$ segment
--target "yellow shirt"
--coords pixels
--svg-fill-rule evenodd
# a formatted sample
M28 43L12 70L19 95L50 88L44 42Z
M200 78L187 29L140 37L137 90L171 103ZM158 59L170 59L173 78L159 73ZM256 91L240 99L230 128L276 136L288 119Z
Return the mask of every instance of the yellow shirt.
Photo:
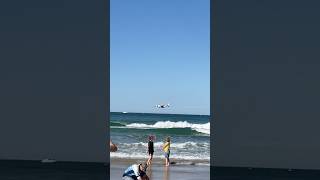
M163 147L163 150L166 152L168 152L170 148L170 142L166 142Z

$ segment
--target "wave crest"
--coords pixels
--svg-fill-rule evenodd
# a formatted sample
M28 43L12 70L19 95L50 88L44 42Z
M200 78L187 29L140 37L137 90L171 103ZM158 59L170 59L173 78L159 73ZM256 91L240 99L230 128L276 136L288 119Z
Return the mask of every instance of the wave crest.
M171 157L175 159L186 160L198 160L209 161L210 159L210 143L206 142L198 142L186 141L188 142L172 143L170 147L171 153ZM136 143L121 143L117 144L119 150L116 152L112 152L110 153L111 157L122 158L128 158L137 159L146 158L147 154L146 152L148 144L149 143L142 142L138 142ZM154 145L154 151L155 149L154 156L156 158L161 158L163 157L162 148L163 142L155 142Z
M134 123L128 124L125 126L129 128L144 129L154 129L173 128L191 128L191 129L201 133L208 134L210 135L210 122L203 124L198 124L190 123L186 121L180 121L176 122L168 121L159 121L152 125L141 123Z

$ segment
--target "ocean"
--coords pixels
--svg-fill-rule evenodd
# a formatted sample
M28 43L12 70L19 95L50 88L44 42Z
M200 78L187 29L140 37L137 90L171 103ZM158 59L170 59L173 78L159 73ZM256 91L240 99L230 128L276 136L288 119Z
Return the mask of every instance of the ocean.
M147 158L147 150L148 136L151 135L155 136L154 145L154 158L163 158L163 154L161 147L166 137L170 136L171 140L171 151L170 158L180 160L180 162L197 162L200 164L209 165L210 157L210 124L208 115L196 115L174 114L163 114L141 113L133 113L111 112L110 133L110 138L118 147L118 151L109 153L111 158L136 159Z

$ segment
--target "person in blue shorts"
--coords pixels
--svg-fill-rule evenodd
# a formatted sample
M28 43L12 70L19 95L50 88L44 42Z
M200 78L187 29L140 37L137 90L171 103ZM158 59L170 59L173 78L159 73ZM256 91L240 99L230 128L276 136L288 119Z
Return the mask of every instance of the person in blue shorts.
M165 166L169 166L170 164L169 155L170 157L170 137L168 137L167 136L166 141L163 146L162 148L164 152L165 158Z
M147 164L145 163L143 164L134 164L128 167L125 171L123 175L123 180L149 180L148 176L146 174Z

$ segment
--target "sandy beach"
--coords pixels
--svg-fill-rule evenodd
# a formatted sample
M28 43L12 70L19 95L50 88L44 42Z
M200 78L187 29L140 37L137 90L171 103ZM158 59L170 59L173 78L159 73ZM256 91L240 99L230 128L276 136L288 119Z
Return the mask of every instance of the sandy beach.
M206 165L194 165L177 162L177 164L173 164L169 167L165 167L163 164L163 160L159 159L154 159L154 161L152 165L147 169L147 174L151 180L193 180L197 179L202 180L209 180L210 178L210 166ZM124 159L112 158L111 160L110 175L110 179L113 180L120 180L122 177L122 175L126 168L130 165L134 163L143 162L144 160L145 159L138 160L140 159Z

